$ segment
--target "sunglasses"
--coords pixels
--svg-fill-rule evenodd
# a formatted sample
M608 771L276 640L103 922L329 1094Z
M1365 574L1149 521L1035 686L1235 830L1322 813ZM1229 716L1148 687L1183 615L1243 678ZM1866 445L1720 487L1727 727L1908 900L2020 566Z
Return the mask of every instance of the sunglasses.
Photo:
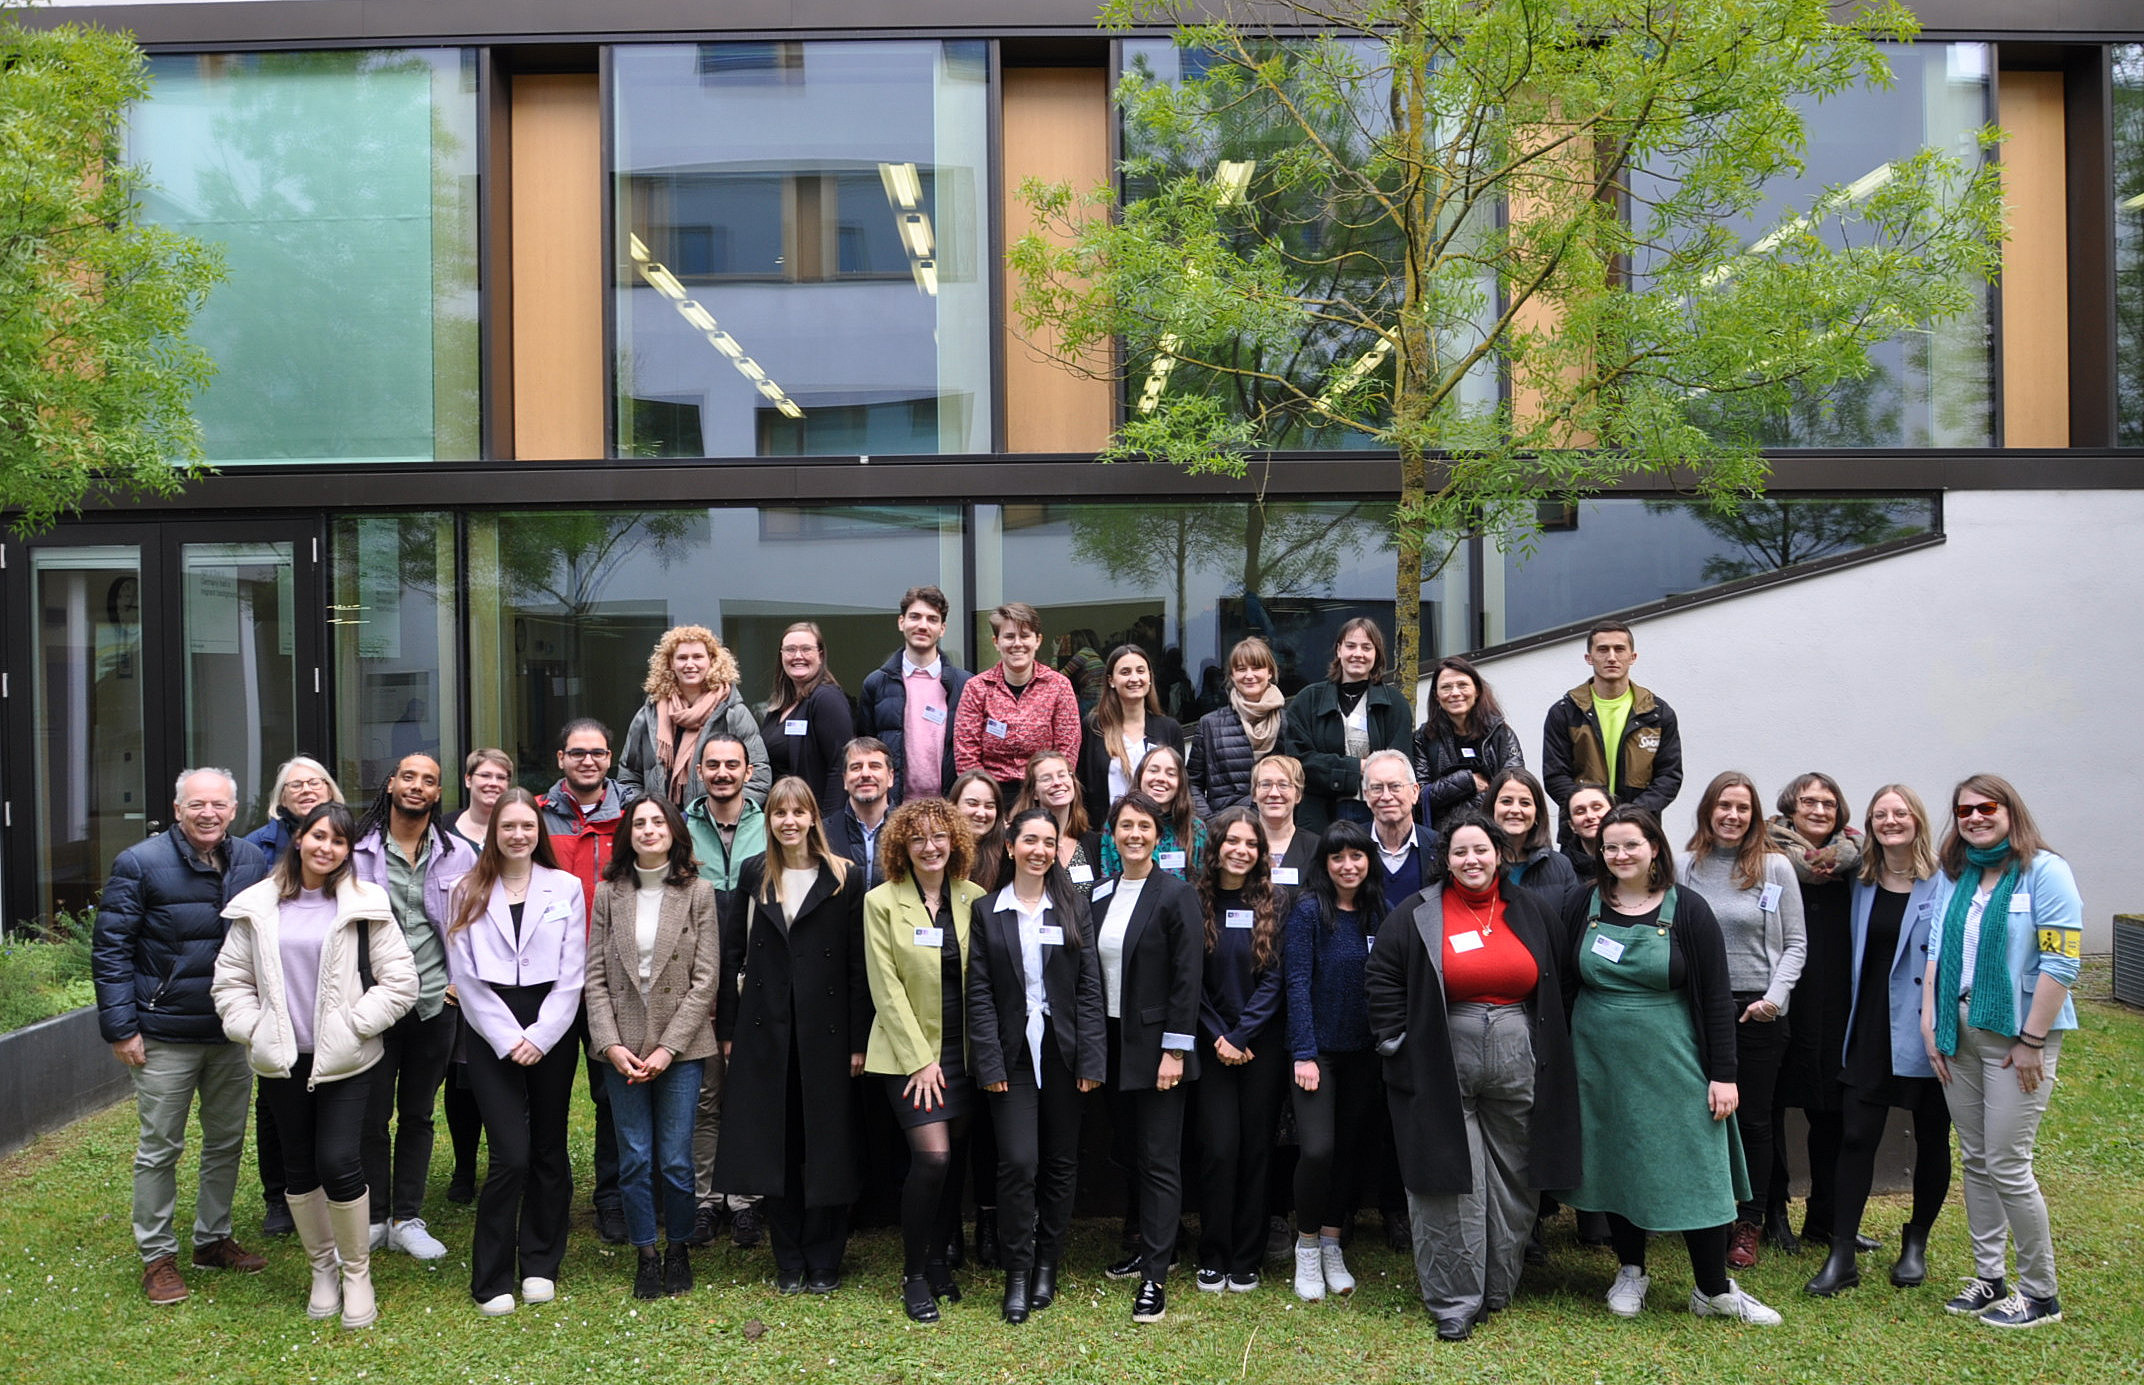
M1975 803L1961 803L1955 806L1954 811L1955 817L1960 821L1966 821L1977 815L1991 818L2002 810L2002 806L1992 800Z

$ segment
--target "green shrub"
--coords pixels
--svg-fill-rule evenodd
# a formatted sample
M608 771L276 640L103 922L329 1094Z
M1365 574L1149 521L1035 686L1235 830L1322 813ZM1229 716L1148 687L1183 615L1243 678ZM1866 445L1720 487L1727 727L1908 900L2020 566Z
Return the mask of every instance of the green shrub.
M62 913L43 926L24 925L9 933L0 950L0 1033L20 1028L95 1002L89 957L95 912L90 909L78 917Z

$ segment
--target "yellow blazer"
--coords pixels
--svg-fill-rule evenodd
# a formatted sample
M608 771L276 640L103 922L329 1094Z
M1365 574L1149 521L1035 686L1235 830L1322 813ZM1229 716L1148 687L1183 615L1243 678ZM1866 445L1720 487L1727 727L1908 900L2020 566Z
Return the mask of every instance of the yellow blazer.
M863 924L867 976L876 1011L867 1046L865 1067L867 1072L907 1076L940 1059L944 1036L940 950L915 944L915 929L934 925L912 880L883 882L865 895ZM960 952L963 995L970 953L970 927L975 905L987 892L968 880L948 881L951 917Z

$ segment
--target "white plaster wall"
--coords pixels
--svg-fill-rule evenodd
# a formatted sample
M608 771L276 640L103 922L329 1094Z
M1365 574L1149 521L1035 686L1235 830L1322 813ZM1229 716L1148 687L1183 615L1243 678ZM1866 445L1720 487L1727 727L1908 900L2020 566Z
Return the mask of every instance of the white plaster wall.
M1945 496L1943 545L1636 623L1634 679L1666 699L1679 716L1686 780L1665 824L1678 850L1693 828L1696 801L1712 775L1731 767L1751 774L1768 800L1795 773L1820 769L1841 781L1858 827L1875 787L1905 781L1946 817L1951 786L1970 772L1994 772L2015 783L2053 847L2072 862L2084 896L2089 950L2109 950L2113 913L2144 911L2144 735L2137 710L2144 686L2144 491L1966 492ZM1588 676L1577 639L1482 664L1538 773L1543 717L1556 697Z

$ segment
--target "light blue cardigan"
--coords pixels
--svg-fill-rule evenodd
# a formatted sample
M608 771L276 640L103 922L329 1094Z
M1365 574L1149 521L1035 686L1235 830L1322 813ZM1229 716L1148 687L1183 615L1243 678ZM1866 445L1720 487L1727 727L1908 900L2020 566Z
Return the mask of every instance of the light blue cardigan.
M1894 954L1889 965L1887 1003L1892 1073L1897 1076L1931 1078L1935 1075L1926 1054L1921 1027L1926 968L1951 888L1951 881L1940 873L1915 883L1908 897ZM1872 883L1856 879L1852 887L1850 920L1852 997L1842 1054L1851 1050L1855 1025L1862 1017L1861 983L1871 912L1878 888ZM1876 1021L1872 999L1869 1020Z
M2014 1014L2020 1027L2025 1024L2035 988L2042 974L2073 990L2078 975L2083 936L2082 902L2071 868L2064 859L2045 849L2036 856L2012 898L2006 967L2016 989ZM2073 998L2067 996L2049 1030L2066 1030L2078 1027ZM1940 928L1941 910L1931 919L1931 929ZM1931 936L1930 947L1936 947L1940 937ZM1987 979L1975 976L1976 988Z

